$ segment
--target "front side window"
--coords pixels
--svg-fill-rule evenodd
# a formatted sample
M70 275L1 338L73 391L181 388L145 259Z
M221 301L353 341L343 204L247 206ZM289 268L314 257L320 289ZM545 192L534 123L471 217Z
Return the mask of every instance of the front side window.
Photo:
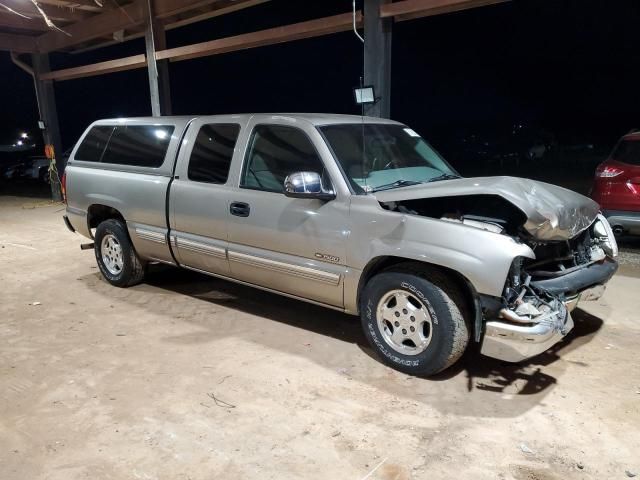
M243 171L241 182L241 187L276 192L284 192L284 181L287 176L296 172L310 171L325 175L324 167L320 158L310 140L304 132L297 128L277 125L257 125L253 131Z
M117 125L113 131L100 161L106 163L157 168L163 164L170 141L174 130L174 126L160 125Z
M234 150L240 129L238 124L208 124L201 127L196 138L189 162L188 171L188 178L194 181L219 184L224 184L227 180Z
M460 177L453 168L425 141L417 133L403 125L389 124L338 124L319 127L334 155L341 166L352 188L358 193L370 192L414 184Z

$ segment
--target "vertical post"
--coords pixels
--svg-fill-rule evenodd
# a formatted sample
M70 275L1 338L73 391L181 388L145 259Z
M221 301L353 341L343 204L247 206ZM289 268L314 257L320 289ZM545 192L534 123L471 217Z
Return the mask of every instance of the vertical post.
M391 2L391 0L364 0L364 36L365 40L364 55L364 85L374 85L375 95L380 100L364 109L367 115L385 118L390 118L391 54L392 28L392 18L380 19L380 6Z
M146 55L147 61L150 90L152 112L152 116L171 115L171 104L169 70L169 60L156 61L155 51L166 49L166 37L164 25L157 21L153 12L152 0L148 0L147 19L145 34Z
M54 90L53 80L40 80L41 75L50 71L50 66L48 54L32 54L32 64L34 76L34 81L40 118L44 122L45 126L43 133L44 140L46 144L50 144L54 146L56 162L56 168L61 176L64 169L64 161L62 155L62 146ZM60 185L55 181L51 181L52 198L57 201L62 200Z

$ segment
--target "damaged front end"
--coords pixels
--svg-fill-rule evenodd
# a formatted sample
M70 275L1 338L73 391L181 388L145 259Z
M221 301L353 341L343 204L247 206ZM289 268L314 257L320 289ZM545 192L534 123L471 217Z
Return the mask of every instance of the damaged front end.
M580 300L597 300L602 294L606 283L617 270L617 246L612 230L595 202L572 191L540 182L509 177L489 177L453 180L432 186L416 186L375 194L381 206L387 210L461 224L487 232L486 242L491 242L494 234L509 236L518 244L527 246L530 256L517 256L513 261L505 282L502 296L479 295L474 332L483 354L506 361L518 362L544 352L564 337L574 327L570 312ZM488 277L497 265L485 258ZM469 251L476 251L474 245L469 245Z
M595 221L585 230L573 238L565 241L547 242L527 241L535 254L535 259L519 257L514 260L501 298L481 296L482 312L485 319L482 338L481 353L491 357L511 362L518 362L544 352L563 338L573 327L571 312L581 300L597 300L603 294L606 282L611 278L617 269L617 247L614 236L606 219L599 214Z

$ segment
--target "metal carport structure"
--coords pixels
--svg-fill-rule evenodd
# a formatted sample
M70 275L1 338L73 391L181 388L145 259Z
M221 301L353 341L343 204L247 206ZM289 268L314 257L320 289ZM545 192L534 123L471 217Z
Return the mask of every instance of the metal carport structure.
M392 25L397 22L500 3L506 0L363 0L363 9L258 31L172 48L166 46L166 31L268 2L269 0L121 0L109 3L92 0L3 0L0 6L0 50L10 51L13 62L33 77L40 118L44 123L43 135L45 143L54 145L56 151L60 152L61 142L53 82L142 68L148 69L152 116L171 114L170 81L168 63L332 34L364 27L364 84L374 86L379 101L368 110L369 115L388 117L390 110L391 55ZM82 52L141 37L145 38L146 52L132 56L59 70L50 70L49 54L53 52ZM61 158L57 157L58 171L62 170ZM272 6L277 13L276 1Z

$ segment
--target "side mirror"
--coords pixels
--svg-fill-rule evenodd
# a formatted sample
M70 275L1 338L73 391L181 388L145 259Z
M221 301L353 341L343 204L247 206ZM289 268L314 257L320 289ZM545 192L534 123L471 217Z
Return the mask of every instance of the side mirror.
M335 199L336 195L333 191L327 190L323 187L321 176L315 172L296 172L287 176L284 182L284 192L285 196L295 198L305 198L325 200L326 201Z

